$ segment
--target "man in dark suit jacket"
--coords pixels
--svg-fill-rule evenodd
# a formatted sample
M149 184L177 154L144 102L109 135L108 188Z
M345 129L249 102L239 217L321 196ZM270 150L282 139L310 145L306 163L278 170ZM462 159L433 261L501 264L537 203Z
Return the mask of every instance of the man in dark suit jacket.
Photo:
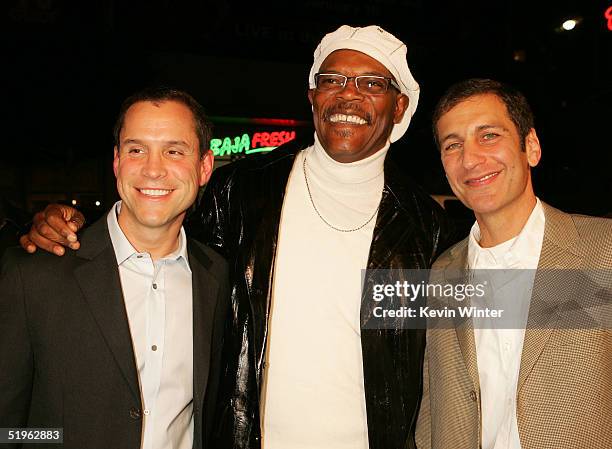
M211 416L207 406L215 401L223 323L229 306L226 260L207 247L186 238L181 225L187 209L194 202L199 187L208 181L212 170L212 156L207 149L209 130L200 106L187 93L161 88L137 94L125 101L117 126L114 167L121 200L107 215L84 232L79 250L59 259L45 252L31 256L20 250L8 250L3 262L0 283L0 356L3 362L0 371L0 427L63 428L64 448L124 448L203 447ZM163 304L156 312L154 303Z

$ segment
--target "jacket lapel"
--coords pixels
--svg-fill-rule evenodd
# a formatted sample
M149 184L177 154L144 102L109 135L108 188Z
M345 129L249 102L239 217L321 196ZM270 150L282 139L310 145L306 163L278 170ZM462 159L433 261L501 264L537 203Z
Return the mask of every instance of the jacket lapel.
M568 292L568 283L562 270L581 267L581 258L572 252L572 248L577 241L579 237L571 216L549 206L543 203L545 215L545 231L537 273L535 277L526 332L522 352L518 386L519 393L524 383L543 350L549 340L558 318L557 310L567 299L572 297Z
M106 220L106 215L87 230L82 237L81 249L77 252L77 256L86 260L74 270L74 274L101 332L136 400L140 402L141 398L135 359L127 314L123 297L117 263L108 232Z
M455 329L463 358L465 364L475 389L479 392L479 378L473 324L472 319L462 319L456 321L457 325ZM467 270L468 240L466 239L456 246L452 248L449 254L450 261L444 270L446 283L465 282Z
M465 364L475 389L479 392L479 378L476 353L474 333L472 321L470 318L462 322L456 329L457 336Z
M194 380L194 404L199 407L203 400L209 373L211 353L212 333L218 287L218 281L209 273L210 260L196 242L190 241L188 245L189 262L192 273L193 324L193 358Z

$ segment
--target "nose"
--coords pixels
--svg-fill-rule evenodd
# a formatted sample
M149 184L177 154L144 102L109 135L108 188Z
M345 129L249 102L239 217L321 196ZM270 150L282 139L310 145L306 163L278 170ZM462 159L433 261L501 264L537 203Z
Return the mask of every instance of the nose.
M153 179L157 179L166 176L166 169L164 161L162 155L157 152L153 151L148 154L145 162L142 168L142 172L143 176Z
M363 94L358 90L356 80L353 76L347 79L347 80L343 89L338 92L338 97L346 99L363 99Z
M485 161L485 157L479 144L475 142L470 139L466 139L466 140L463 144L462 161L464 168L468 170L472 169L476 167Z

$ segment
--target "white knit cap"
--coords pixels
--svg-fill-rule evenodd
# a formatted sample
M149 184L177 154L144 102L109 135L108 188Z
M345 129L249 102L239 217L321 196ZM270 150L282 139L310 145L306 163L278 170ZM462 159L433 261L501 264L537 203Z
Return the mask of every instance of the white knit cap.
M335 31L324 36L314 53L314 60L309 77L309 85L311 89L315 88L315 76L326 57L336 50L347 49L359 51L375 59L386 67L396 80L402 93L409 97L409 105L400 123L394 125L390 138L390 142L395 142L403 136L417 107L419 95L419 86L409 70L406 57L407 51L406 45L395 37L378 26L373 25L361 28L344 25Z

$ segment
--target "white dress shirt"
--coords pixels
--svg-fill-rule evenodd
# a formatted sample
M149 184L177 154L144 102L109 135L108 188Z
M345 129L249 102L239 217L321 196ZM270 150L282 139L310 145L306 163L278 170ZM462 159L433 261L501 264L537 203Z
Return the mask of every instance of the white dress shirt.
M142 449L191 449L193 441L193 357L192 276L188 261L185 232L181 227L178 250L169 255L154 262L149 253L139 253L130 243L119 226L117 218L122 204L119 200L107 215L109 233L116 256L136 361L143 405L143 435L141 445Z
M530 270L517 272L517 276L521 276L520 280L515 279L504 285L501 275L492 277L499 284L491 286L494 291L496 304L503 304L515 314L520 325L512 329L499 329L493 324L482 321L474 322L474 331L480 387L482 426L482 449L521 449L516 413L517 387L525 330L533 286L533 277L538 264L544 233L545 217L539 198L528 220L518 236L491 248L483 248L479 245L480 233L478 223L473 224L468 243L468 267L473 270L490 269L509 269Z

